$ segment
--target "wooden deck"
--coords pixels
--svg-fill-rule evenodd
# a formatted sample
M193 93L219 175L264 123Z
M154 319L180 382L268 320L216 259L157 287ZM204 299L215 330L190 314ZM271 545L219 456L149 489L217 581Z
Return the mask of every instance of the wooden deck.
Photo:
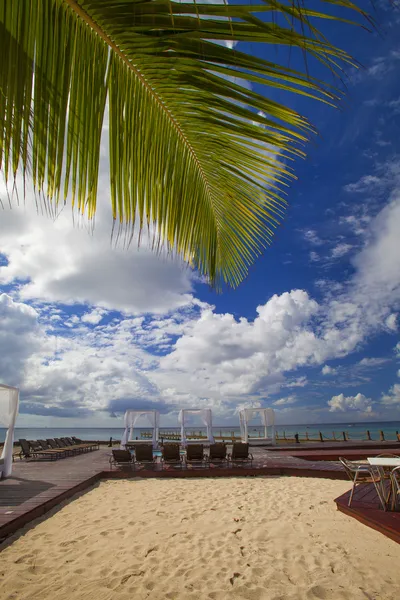
M341 496L335 499L338 510L356 519L365 525L374 529L398 543L400 543L400 512L384 511L381 506L374 485L360 485L355 491L351 507L348 506L350 490Z
M346 475L340 464L333 462L312 462L277 454L262 448L253 448L254 461L252 466L222 467L211 464L209 468L179 469L173 468L161 470L161 464L156 464L155 469L128 470L110 469L109 458L111 451L106 447L101 447L98 451L54 461L23 461L15 460L12 477L0 481L0 541L77 493L93 485L102 479L134 477L148 478L214 477L253 476L295 476L346 479Z
M364 448L366 447L356 448L352 447L348 448L343 446L335 448L329 447L331 448L305 449L301 448L288 450L280 450L278 454L285 456L290 456L302 459L308 461L337 461L341 456L350 460L364 460L368 457L373 457L382 454L392 454L400 457L400 443L397 443L391 447L385 446Z

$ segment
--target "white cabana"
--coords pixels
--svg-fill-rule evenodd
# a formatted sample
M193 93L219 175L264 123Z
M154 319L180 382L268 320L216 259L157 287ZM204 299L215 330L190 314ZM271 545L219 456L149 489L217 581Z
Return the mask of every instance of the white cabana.
M1 456L0 472L2 471L4 477L10 476L12 472L13 454L14 431L15 423L18 414L19 402L19 389L12 387L0 384L0 424L5 426L7 430L5 441Z
M254 418L260 416L262 425L264 426L264 436L255 438L254 441L259 443L264 442L276 443L275 432L275 416L273 408L248 408L242 410L239 412L241 435L242 441L247 443L249 439L248 432L248 423ZM271 427L271 435L268 437L268 427Z
M121 446L123 449L128 441L132 440L134 427L137 422L142 416L146 417L148 421L153 429L152 442L154 447L157 447L159 436L159 412L156 410L126 410L124 418L125 430L121 442Z
M181 425L181 443L184 447L188 443L185 432L185 424L187 424L187 417L190 415L195 415L199 416L206 428L207 434L207 442L214 443L214 438L212 432L212 412L210 408L204 409L182 409L179 414L179 422Z

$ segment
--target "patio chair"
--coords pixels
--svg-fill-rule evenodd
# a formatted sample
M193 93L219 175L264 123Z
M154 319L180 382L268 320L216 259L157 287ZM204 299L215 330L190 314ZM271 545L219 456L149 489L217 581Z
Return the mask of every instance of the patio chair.
M154 465L156 462L156 456L153 455L153 448L152 444L138 444L135 448L134 453L134 457L133 462L134 468L141 465Z
M342 464L349 478L353 483L352 490L349 499L348 505L350 508L355 490L358 485L367 484L373 484L375 488L384 511L386 511L386 505L384 499L384 493L381 487L382 478L378 469L376 469L370 465L350 461L340 456L339 460Z
M227 449L225 443L215 443L210 445L209 452L209 463L227 463Z
M392 490L393 495L392 500L392 510L395 510L397 504L400 500L400 466L393 469L392 470L390 476L391 480Z
M252 466L253 456L249 451L249 444L241 442L234 442L233 445L231 454L228 454L228 460L233 464L246 464L250 463L250 466Z
M163 469L165 465L173 465L183 467L183 458L180 453L180 444L168 443L163 446L162 449L161 464Z
M132 468L133 464L132 454L127 450L117 449L113 449L109 460L111 471L114 465L122 468L126 468L128 467Z
M208 462L208 457L204 453L204 448L203 444L188 444L186 451L186 464L190 464L192 466L198 465L203 466L207 466Z

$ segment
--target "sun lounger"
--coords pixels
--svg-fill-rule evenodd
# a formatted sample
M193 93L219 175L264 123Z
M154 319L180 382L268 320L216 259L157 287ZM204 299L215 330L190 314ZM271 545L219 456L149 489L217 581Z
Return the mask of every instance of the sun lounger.
M375 488L383 509L386 510L386 505L383 496L381 485L382 478L378 469L375 469L370 465L350 461L340 456L339 460L342 464L349 478L353 483L352 490L349 499L348 505L350 508L355 490L358 485L367 484L373 484Z
M76 452L78 454L84 453L88 451L88 447L83 444L77 445L79 444L75 444L68 438L62 437L64 438L60 438L61 442L63 443L65 447L70 448Z
M198 465L203 466L207 466L208 462L208 458L204 455L204 448L203 444L188 444L186 451L186 464L193 466Z
M183 458L180 453L180 444L168 443L162 447L162 451L161 464L163 469L165 465L170 465L183 467Z
M214 464L216 463L223 464L227 464L227 449L225 443L216 443L210 445L209 456L209 462Z
M76 445L82 445L86 446L89 450L98 450L99 448L99 443L97 442L89 442L85 443L80 440L80 439L75 437L75 436L70 437L72 438L67 438L70 439Z
M61 452L47 450L37 449L36 450L32 447L31 442L29 442L25 439L19 439L19 444L21 448L20 459L24 458L29 459L41 458L51 460L57 460Z
M54 439L46 439L46 441L51 448L57 450L57 449L65 452L66 456L73 456L76 454L72 449L68 447L64 447L62 444L60 445L56 443Z
M253 455L249 451L249 444L241 442L234 442L232 449L232 453L228 455L228 459L232 465L245 464L250 464L252 467Z
M150 464L154 466L156 463L156 458L153 454L153 448L152 444L140 444L135 447L134 459L133 463L135 467L141 465L150 465Z
M60 453L60 458L64 458L68 455L66 451L59 448L54 448L49 445L51 444L48 444L47 440L45 440L39 439L41 440L37 440L43 450L55 450Z
M71 447L73 446L68 445L60 438L54 438L54 441L58 448L64 450L68 452L70 456L74 456L81 453L81 450L76 447Z
M115 466L126 468L133 468L133 461L131 453L127 450L117 449L113 449L109 460L111 470Z

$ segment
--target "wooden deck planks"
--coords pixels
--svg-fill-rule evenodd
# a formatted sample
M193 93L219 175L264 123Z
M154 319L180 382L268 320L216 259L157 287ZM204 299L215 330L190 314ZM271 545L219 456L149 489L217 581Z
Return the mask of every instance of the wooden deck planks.
M355 491L353 501L351 507L347 506L350 494L350 490L341 496L335 499L338 510L359 521L365 525L374 529L398 543L400 543L400 512L384 511L381 507L376 491L372 483L368 485L360 485Z

